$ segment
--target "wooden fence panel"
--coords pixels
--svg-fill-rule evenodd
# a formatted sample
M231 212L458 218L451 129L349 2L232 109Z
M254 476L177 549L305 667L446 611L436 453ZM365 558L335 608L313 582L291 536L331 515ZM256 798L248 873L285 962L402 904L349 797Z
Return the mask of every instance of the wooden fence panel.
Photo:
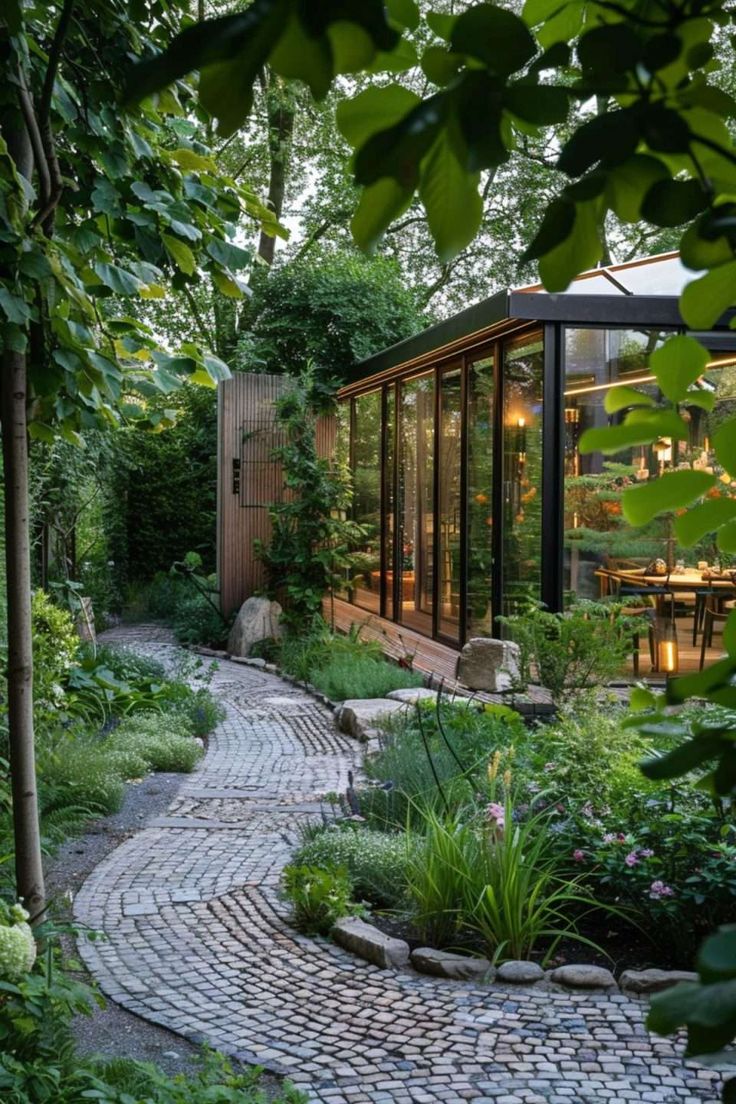
M218 386L218 471L217 560L221 607L226 616L265 584L263 566L253 553L254 541L260 540L267 544L271 535L271 524L268 511L271 504L282 500L284 492L281 466L273 457L273 450L283 442L283 436L275 422L274 402L289 388L289 377L264 374L238 373ZM320 418L317 428L317 447L321 456L334 456L336 436L336 418Z

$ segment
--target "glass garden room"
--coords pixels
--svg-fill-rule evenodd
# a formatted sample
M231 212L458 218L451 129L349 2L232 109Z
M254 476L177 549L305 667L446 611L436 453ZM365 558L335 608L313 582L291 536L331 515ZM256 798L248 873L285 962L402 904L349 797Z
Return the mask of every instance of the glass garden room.
M517 612L528 598L540 601L553 610L562 610L574 596L594 598L611 593L633 572L646 579L655 568L676 592L681 615L694 617L695 572L725 574L731 565L718 562L712 541L687 550L677 547L671 517L660 518L641 531L627 528L620 510L624 487L681 464L711 468L716 464L710 445L717 424L736 409L736 337L725 318L704 340L713 358L696 386L713 392L715 405L710 413L693 404L681 410L690 430L689 441L663 440L610 457L581 454L578 447L583 430L610 422L604 406L607 389L624 382L658 391L648 366L651 354L670 333L683 331L677 298L687 276L675 254L584 273L565 294L546 294L539 286L503 292L358 364L339 395L354 481L353 518L364 526L365 538L353 561L342 598L364 612L458 649L471 636L503 635L497 617ZM736 494L729 473L720 472L719 494Z

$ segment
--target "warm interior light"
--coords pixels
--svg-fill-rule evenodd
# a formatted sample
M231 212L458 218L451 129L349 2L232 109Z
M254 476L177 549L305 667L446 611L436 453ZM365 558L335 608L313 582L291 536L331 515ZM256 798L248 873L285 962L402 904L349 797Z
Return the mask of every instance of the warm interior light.
M523 417L519 417L517 421L517 426L521 429L525 427L525 418Z
M652 373L631 378L622 378L604 383L572 388L564 392L565 396L575 396L593 392L604 391L623 384L630 385L645 383L656 382L656 378ZM736 356L730 356L710 361L705 365L706 370L723 368L736 365Z

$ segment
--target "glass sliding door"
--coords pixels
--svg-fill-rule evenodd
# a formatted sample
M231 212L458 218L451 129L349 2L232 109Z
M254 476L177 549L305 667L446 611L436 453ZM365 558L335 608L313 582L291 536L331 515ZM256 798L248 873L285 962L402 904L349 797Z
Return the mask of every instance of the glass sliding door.
M458 643L460 637L461 549L462 509L461 486L462 439L462 367L457 365L443 370L440 377L438 457L439 467L438 492L438 556L439 588L437 629L439 634Z
M384 479L383 494L384 528L383 534L384 546L383 564L384 580L384 602L383 617L394 618L393 569L395 534L395 449L396 411L395 388L393 384L386 387L385 402L384 435Z
M468 440L467 459L468 464L467 483L468 566L466 632L467 637L493 635L491 596L493 517L492 513L493 485L494 363L493 355L482 355L479 359L469 360L467 382L468 402L467 425Z
M407 626L431 636L434 568L433 554L434 546L434 456L435 444L434 421L434 373L428 374L405 381L400 386L400 423L398 469L398 566L400 610L395 611L395 618Z
M503 358L504 400L503 409L503 614L518 613L527 601L540 599L542 538L541 525L543 344L541 333L508 340L504 345Z
M354 604L375 613L380 613L381 547L381 457L382 435L382 392L378 390L355 398L353 406L353 427L352 450L353 472L353 496L352 519L364 527L365 534L358 548L353 550L349 586Z

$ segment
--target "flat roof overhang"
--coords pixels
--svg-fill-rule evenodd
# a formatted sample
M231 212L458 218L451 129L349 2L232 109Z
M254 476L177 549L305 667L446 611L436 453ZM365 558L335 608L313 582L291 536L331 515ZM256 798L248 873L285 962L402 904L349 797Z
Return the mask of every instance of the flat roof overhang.
M660 327L664 329L681 329L685 326L679 310L679 298L674 296L556 294L532 291L503 291L354 365L339 395L346 397L372 381L378 383L413 369L419 370L432 362L530 325L534 322L587 326L605 326ZM731 309L717 323L712 332L695 334L713 348L736 349L736 333L728 327L736 311Z

